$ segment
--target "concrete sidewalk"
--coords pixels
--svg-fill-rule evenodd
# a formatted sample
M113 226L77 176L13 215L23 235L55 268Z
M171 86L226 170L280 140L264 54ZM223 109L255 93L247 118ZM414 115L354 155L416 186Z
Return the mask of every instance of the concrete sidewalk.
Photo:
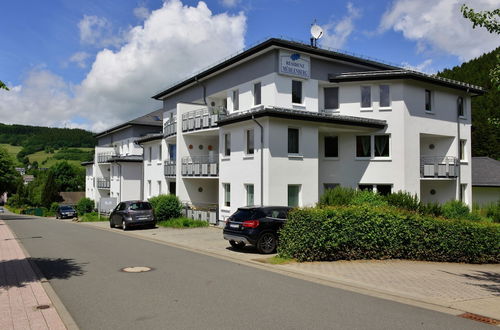
M0 220L0 329L66 329L64 324L44 289L41 282L41 278L37 275L22 249L16 238L3 220Z
M375 260L293 263L274 265L263 263L269 256L260 255L253 247L246 247L241 251L234 251L222 237L222 232L220 228L210 227L206 228L182 229L161 228L127 231L126 235L151 239L202 253L226 258L234 261L248 263L271 270L345 289L401 302L408 303L457 315L468 312L500 320L500 264L477 265L473 264L428 262L401 260ZM108 222L82 224L120 232L120 229L110 229Z

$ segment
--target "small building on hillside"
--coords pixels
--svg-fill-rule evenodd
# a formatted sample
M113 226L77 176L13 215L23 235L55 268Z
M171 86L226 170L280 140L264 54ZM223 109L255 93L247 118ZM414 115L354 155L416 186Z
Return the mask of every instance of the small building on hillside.
M472 194L473 202L482 205L493 203L500 201L500 161L487 157L472 157Z

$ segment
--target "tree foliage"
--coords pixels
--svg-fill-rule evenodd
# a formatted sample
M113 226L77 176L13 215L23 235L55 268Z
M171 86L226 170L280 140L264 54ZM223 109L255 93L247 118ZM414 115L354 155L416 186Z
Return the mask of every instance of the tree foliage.
M55 175L53 171L49 171L49 173L46 181L44 185L41 197L41 203L43 206L50 207L50 206L53 202L57 202L61 200L61 198L59 194L59 187L56 181L56 179Z
M2 89L9 90L9 89L1 80L0 82L0 89Z
M16 186L21 178L18 173L15 169L13 161L8 153L4 148L0 148L0 195L4 192L11 192L15 191Z

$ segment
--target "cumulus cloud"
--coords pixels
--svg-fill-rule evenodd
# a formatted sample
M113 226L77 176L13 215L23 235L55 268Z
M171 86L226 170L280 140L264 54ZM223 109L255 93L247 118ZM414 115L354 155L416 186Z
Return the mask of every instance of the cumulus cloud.
M392 29L403 34L406 39L417 41L417 50L421 52L428 50L436 50L455 55L464 61L478 56L497 47L498 43L498 36L490 33L481 28L472 29L472 23L464 18L460 12L461 2L453 0L396 0L391 7L383 16L378 29L382 32ZM472 6L475 10L490 10L498 7L498 0L476 0Z
M134 16L135 16L139 19L143 19L141 20L148 18L150 14L150 12L148 8L144 6L139 6L133 10Z
M84 15L83 19L78 23L78 27L80 32L80 41L84 44L92 45L100 47L107 47L111 46L116 47L120 46L123 41L123 39L113 31L112 25L106 18L94 16L90 16Z
M232 8L238 5L240 1L241 0L220 0L220 2L223 6L228 8Z
M73 120L78 117L89 123L86 128L98 131L149 112L161 107L161 103L151 100L151 96L177 81L243 48L246 25L246 15L213 14L204 2L199 2L196 7L183 5L180 0L165 1L161 8L151 12L143 25L132 27L127 33L123 46L117 50L104 49L98 52L89 72L80 84L72 86L59 77L45 70L35 72L18 87L19 91L0 92L0 117L9 118L14 110L20 116L12 118L13 122L61 126L70 119L74 126L82 122Z
M426 60L425 60L419 64L415 65L413 65L407 62L404 62L400 65L404 68L411 70L427 73L432 74L430 73L434 73L434 71L431 67L432 63L433 63L432 59L428 59Z
M90 54L86 52L77 52L70 57L69 62L75 63L77 65L81 68L85 68L87 65L86 61L90 56Z
M343 47L346 42L348 38L354 30L354 20L360 17L360 12L350 1L347 5L347 15L340 20L335 22L331 22L323 26L324 33L321 42L321 46L326 47L336 48L338 49Z

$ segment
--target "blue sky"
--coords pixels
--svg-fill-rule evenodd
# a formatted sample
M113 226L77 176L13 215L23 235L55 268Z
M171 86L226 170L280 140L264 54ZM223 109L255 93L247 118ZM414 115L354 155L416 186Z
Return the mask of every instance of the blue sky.
M148 99L156 92L174 82L242 48L271 37L308 41L310 25L314 19L325 29L325 37L319 41L321 46L336 48L431 73L459 64L499 45L498 38L478 29L474 30L458 11L461 2L451 0L337 1L277 0L205 0L206 6L197 1L163 0L49 0L2 1L0 44L0 79L12 88L11 92L0 91L0 114L3 122L56 126L71 125L96 130L153 110L162 106ZM498 0L466 1L472 7L482 9L498 8ZM9 116L14 110L19 116Z

